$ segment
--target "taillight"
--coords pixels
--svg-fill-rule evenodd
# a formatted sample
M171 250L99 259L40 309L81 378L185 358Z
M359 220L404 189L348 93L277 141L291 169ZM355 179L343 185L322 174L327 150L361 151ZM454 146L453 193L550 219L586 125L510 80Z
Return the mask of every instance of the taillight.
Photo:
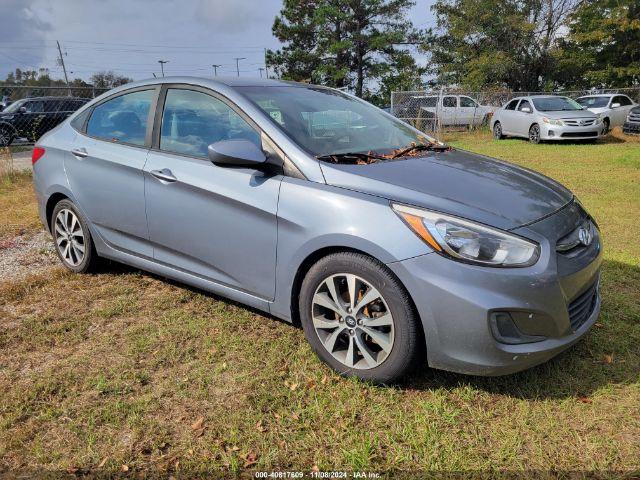
M32 165L36 165L35 164L45 153L45 149L41 147L34 147L32 153Z

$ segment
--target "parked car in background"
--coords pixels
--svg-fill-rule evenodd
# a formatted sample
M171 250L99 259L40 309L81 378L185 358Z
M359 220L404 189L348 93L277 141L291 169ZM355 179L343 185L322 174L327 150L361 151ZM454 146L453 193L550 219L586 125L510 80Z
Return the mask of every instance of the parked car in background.
M635 106L637 107L632 108L628 115L624 124L623 125L623 133L628 134L640 134L640 106Z
M575 101L567 97L559 96L541 96L533 96L519 97L512 100L494 114L491 125L495 139L501 139L506 136L525 137L535 144L548 140L556 141L569 140L595 140L601 136L604 128L599 116L585 109Z
M46 132L53 128L86 103L87 99L68 97L34 97L15 101L0 113L0 146L9 146L15 139L24 138L31 142L36 141Z
M491 116L498 107L481 105L478 101L468 96L447 94L449 95L412 95L402 100L393 107L393 114L399 118L416 120L428 125L437 121L443 126L477 126L488 123Z
M614 127L623 125L631 109L638 105L631 98L626 95L618 94L596 94L577 98L576 101L585 108L594 113L600 115L604 127L605 133Z
M396 380L424 358L433 367L470 374L493 375L512 373L546 361L577 342L596 322L600 308L599 282L602 253L598 226L569 190L543 175L498 160L450 148L362 100L325 87L263 79L168 77L128 84L99 97L37 143L32 154L34 186L41 216L63 265L76 273L91 271L100 255L222 295L302 326L307 340L321 359L342 374L382 383Z

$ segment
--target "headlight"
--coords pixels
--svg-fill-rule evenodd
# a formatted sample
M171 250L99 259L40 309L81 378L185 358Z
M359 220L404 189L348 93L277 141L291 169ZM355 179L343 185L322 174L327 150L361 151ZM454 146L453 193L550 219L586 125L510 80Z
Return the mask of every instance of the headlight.
M538 260L540 248L536 243L494 228L440 213L399 204L392 204L392 208L404 221L414 233L434 249L439 254L458 260L487 266L508 267L523 267L532 265Z
M543 122L548 124L558 126L562 126L564 125L563 121L554 119L551 119L547 117L543 117Z

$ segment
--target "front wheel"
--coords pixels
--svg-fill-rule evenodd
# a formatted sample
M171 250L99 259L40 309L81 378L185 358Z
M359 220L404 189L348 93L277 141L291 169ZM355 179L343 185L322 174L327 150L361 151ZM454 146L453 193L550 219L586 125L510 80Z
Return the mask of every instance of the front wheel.
M355 376L361 379L383 384L394 382L408 373L417 362L422 344L419 324L407 292L396 277L381 263L363 254L343 252L330 255L318 261L308 272L303 282L299 298L299 306L302 325L307 339L318 356L327 364L344 376Z
M609 133L610 129L610 120L607 118L606 117L603 121L603 126L602 135L606 135Z
M534 124L530 127L529 132L529 141L534 144L538 144L541 142L540 133L540 128L538 124Z

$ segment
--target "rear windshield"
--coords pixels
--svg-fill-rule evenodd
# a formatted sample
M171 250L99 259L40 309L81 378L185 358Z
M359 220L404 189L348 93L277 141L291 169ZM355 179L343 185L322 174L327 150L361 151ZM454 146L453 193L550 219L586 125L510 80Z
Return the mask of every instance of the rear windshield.
M581 105L574 100L566 97L546 97L542 98L535 98L532 100L536 109L536 110L544 112L557 111L574 111L584 109Z
M609 104L610 97L582 97L577 99L577 102L581 105L586 108L600 108L605 107Z

